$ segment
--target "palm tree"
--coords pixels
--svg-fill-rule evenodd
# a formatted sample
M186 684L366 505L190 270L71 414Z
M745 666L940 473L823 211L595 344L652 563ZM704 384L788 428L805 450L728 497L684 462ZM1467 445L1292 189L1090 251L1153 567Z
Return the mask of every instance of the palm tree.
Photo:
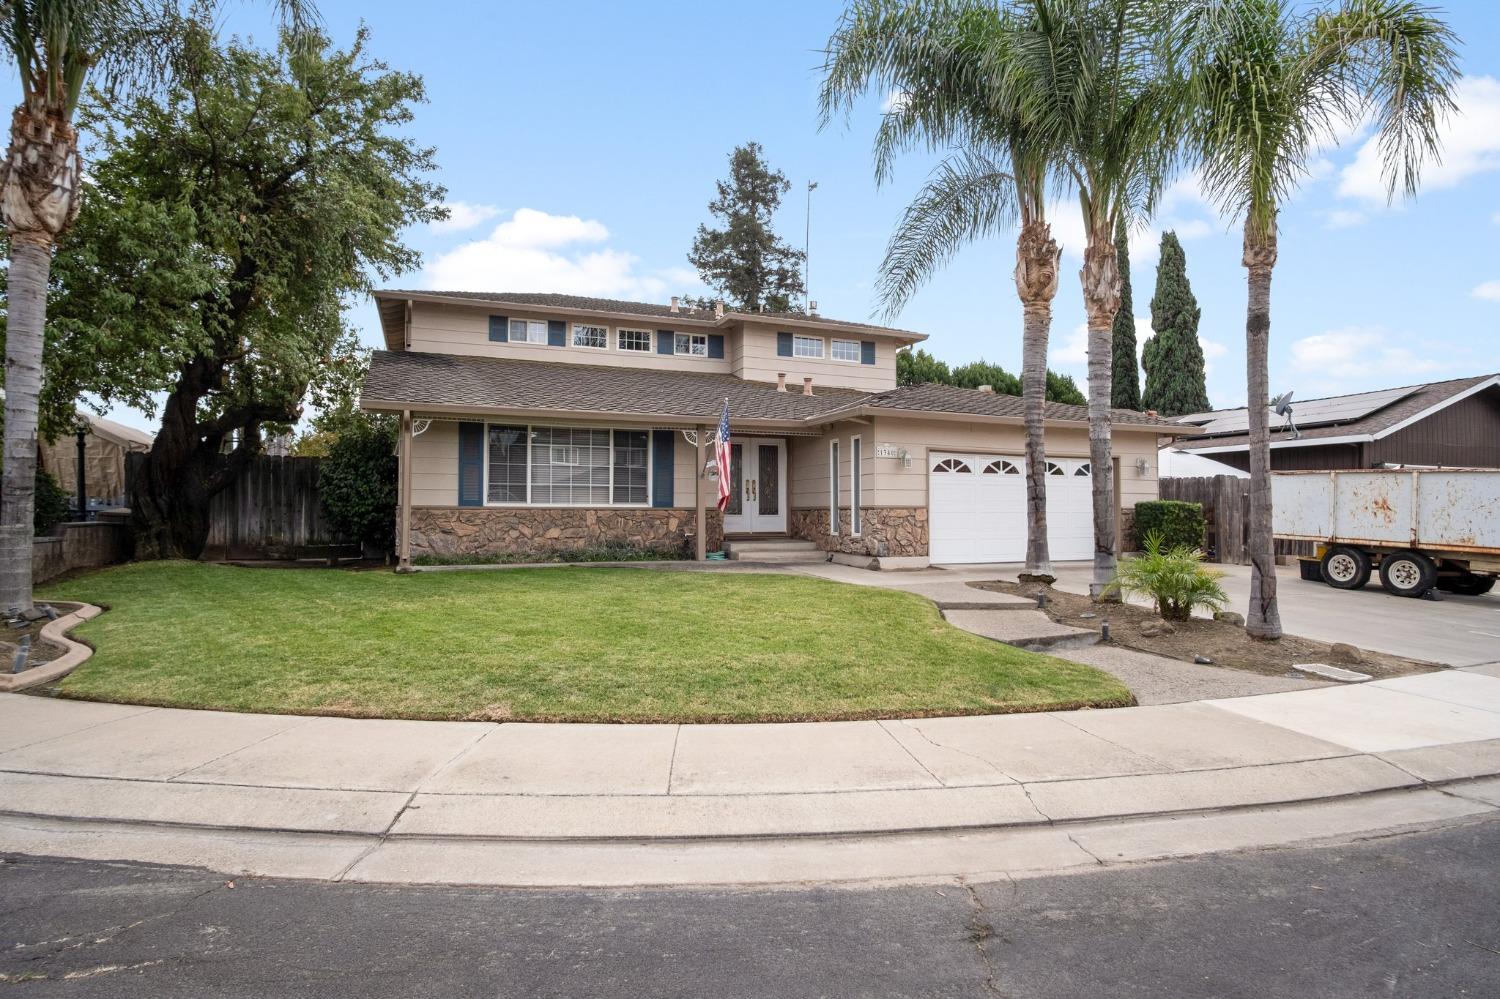
M1246 327L1251 489L1249 544L1252 569L1246 630L1255 637L1274 639L1281 637L1271 519L1268 350L1271 276L1277 257L1277 218L1280 206L1306 172L1309 158L1332 139L1338 126L1372 117L1390 198L1399 189L1413 195L1424 157L1438 154L1440 123L1454 108L1452 92L1457 73L1453 33L1430 9L1406 0L1343 0L1335 10L1303 13L1284 0L1232 0L1206 8L1196 32L1198 111L1193 140L1200 159L1203 187L1223 208L1243 219L1243 259L1249 285Z
M1082 211L1086 242L1080 274L1088 328L1089 433L1095 548L1091 596L1108 600L1115 571L1116 517L1111 440L1112 326L1120 304L1121 284L1114 239L1117 227L1151 212L1180 155L1187 89L1177 67L1183 24L1181 5L1170 0L1030 0L1027 24L1016 33L1006 71L1014 82L1007 87L1022 96L1020 113L1040 144L1064 151L1067 178Z
M999 86L1010 35L1025 24L1021 12L963 0L858 0L845 13L828 46L821 105L825 125L837 112L847 114L856 98L876 86L895 95L878 132L875 147L877 181L888 179L895 155L915 145L962 147L942 162L907 209L889 243L881 266L880 295L887 316L898 312L925 281L966 243L1019 226L1014 279L1023 310L1023 391L1027 462L1027 576L1051 578L1047 538L1044 421L1047 349L1060 252L1045 215L1047 178L1059 166L1050 147L1035 140L1019 112L1020 95Z
M20 612L32 608L31 560L39 394L42 382L43 340L52 249L76 218L80 207L82 166L73 114L89 80L107 87L154 84L166 77L180 55L186 22L173 5L140 0L8 0L0 11L0 42L14 61L21 88L21 101L13 112L9 147L0 174L0 202L10 246L6 335L3 478L0 482L0 611ZM299 28L311 17L311 6L300 0L278 0L283 20Z

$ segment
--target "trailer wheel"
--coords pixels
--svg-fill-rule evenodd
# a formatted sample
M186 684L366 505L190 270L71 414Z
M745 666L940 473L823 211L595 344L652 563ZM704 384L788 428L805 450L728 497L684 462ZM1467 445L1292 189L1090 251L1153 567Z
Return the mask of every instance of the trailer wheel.
M1460 595L1469 595L1474 596L1486 594L1492 590L1495 584L1495 578L1471 573L1465 573L1461 576L1439 579L1438 584L1439 588Z
M1351 590L1362 588L1368 583L1371 573L1371 565L1366 553L1358 549L1347 546L1334 546L1325 553L1321 565L1322 580L1332 587Z
M1380 576L1382 584L1387 591L1393 594L1406 597L1420 597L1435 585L1436 569L1431 560L1420 553L1409 551L1401 551L1385 556L1380 565Z

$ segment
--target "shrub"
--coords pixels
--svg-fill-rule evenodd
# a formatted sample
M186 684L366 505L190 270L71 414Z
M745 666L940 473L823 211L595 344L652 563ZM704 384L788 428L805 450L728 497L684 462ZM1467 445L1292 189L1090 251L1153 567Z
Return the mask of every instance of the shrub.
M46 535L59 523L63 522L70 514L69 497L52 475L44 470L38 469L36 474L33 523L35 536Z
M1108 592L1146 594L1154 599L1159 615L1166 620L1187 620L1195 607L1203 606L1218 612L1229 600L1218 581L1225 574L1204 566L1202 549L1181 545L1167 548L1162 532L1153 529L1145 534L1143 555L1122 559Z
M1201 504L1181 501L1159 500L1138 502L1135 507L1134 525L1138 548L1144 549L1144 539L1153 531L1160 532L1164 549L1169 550L1180 547L1194 549L1201 548L1205 542L1206 532L1206 522Z
M320 467L319 488L321 505L332 526L351 540L389 551L394 544L397 491L396 425L392 418L361 414L341 424Z

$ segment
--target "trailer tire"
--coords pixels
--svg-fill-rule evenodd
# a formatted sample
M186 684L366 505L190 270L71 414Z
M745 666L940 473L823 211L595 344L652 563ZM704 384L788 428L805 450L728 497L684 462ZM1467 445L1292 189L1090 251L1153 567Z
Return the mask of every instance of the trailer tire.
M1438 583L1439 588L1459 595L1479 596L1491 591L1495 584L1495 578L1471 573L1466 573L1460 576L1440 579Z
M1323 581L1334 588L1354 590L1364 587L1369 581L1371 574L1371 564L1367 554L1356 548L1341 545L1332 547L1325 553L1320 566Z
M1436 568L1430 559L1420 553L1411 551L1399 551L1383 557L1380 566L1380 576L1383 587L1389 592L1395 595L1415 598L1420 597L1434 586L1437 576Z

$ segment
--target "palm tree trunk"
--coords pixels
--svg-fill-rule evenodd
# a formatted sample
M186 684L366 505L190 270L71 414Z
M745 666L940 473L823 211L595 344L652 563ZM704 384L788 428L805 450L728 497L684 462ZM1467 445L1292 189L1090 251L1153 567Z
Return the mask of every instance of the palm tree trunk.
M30 610L33 604L31 567L39 400L42 383L43 342L52 246L78 215L81 166L76 134L62 109L22 105L14 110L7 158L0 170L0 207L11 238L6 341L4 467L0 479L0 610L15 612Z
M1112 398L1113 323L1120 304L1121 286L1112 231L1090 232L1080 276L1083 287L1088 329L1088 385L1089 437L1094 529L1094 571L1089 594L1096 600L1106 599L1106 589L1115 576L1115 541L1116 500L1114 496L1110 406Z
M51 260L50 247L34 240L12 240L8 284L8 317L6 334L3 479L0 490L0 608L14 614L32 607L31 569L37 447L38 406L42 379L42 353L47 289Z
M1047 535L1044 415L1048 340L1050 332L1052 302L1057 290L1060 249L1050 234L1050 226L1044 221L1030 221L1023 227L1018 239L1015 284L1024 308L1022 368L1026 455L1027 509L1027 544L1025 576L1051 581L1052 573Z
M1272 518L1268 401L1270 397L1268 359L1270 316L1270 285L1277 254L1275 226L1259 237L1248 222L1245 231L1243 262L1248 272L1248 299L1246 333L1247 359L1247 400L1249 416L1249 459L1250 481L1249 552L1251 563L1250 597L1246 615L1246 630L1253 638L1279 639L1282 635L1277 596Z

